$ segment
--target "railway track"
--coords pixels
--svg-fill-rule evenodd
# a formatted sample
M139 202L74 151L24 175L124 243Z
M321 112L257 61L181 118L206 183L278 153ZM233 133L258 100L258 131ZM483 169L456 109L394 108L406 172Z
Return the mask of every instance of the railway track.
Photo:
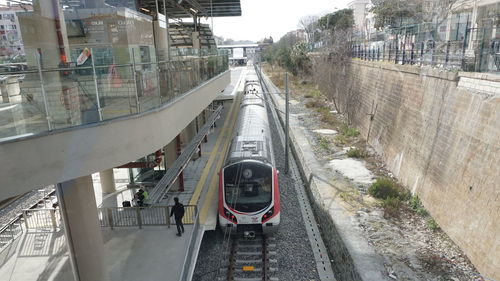
M225 265L221 268L218 281L278 281L277 274L277 260L276 243L274 237L267 237L263 235L257 235L253 238L231 237L230 246L224 254L227 261Z

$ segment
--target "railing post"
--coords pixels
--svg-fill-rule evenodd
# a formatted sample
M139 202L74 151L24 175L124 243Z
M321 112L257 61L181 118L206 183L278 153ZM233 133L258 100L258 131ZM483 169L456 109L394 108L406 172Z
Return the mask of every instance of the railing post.
M142 229L142 221L140 209L142 208L139 207L134 208L136 209L137 222L140 229Z
M431 66L435 65L434 64L434 55L435 43L433 40L431 43L430 49L431 47L430 51L431 59ZM429 47L428 48L429 50Z
M23 210L23 216L25 224L26 231L27 230L29 229L28 221L28 218L27 211L25 210Z
M421 43L420 58L420 66L422 66L423 62L423 58L424 48L425 46L423 40Z
M97 76L95 67L94 54L93 48L90 49L91 55L91 59L93 75L95 90L96 99L97 107L98 111L99 121L102 121L103 120L102 113L102 109L100 104L100 100L98 87Z
M13 226L13 223L11 223L9 227L10 227L11 235L12 242L15 238Z
M403 43L402 46L402 65L404 65L406 61L406 43Z
M449 56L451 41L449 40L447 41L446 50L445 65L446 68L448 65L449 60Z
M413 65L414 63L414 43L411 43L411 49L410 64Z
M40 82L45 111L46 115L47 124L48 126L48 130L51 131L52 129L50 118L48 105L46 91L45 91L43 75L41 65L41 53L37 54L36 52L35 55L36 59L37 57L37 64Z
M385 53L386 45L384 40L383 46L382 57L382 61L385 61Z
M53 230L56 231L57 227L57 223L55 214L56 210L54 209L50 210L48 211L50 211L52 226L53 226Z
M113 231L114 228L113 215L112 209L110 208L106 208L106 210L108 217L108 221L109 225Z
M396 41L395 46L395 64L398 64L398 44Z
M389 63L391 60L391 52L392 48L390 47L392 47L392 43L390 41L389 43L388 58Z
M168 227L169 229L171 225L170 220L169 208L171 207L167 206L165 207L166 215L166 223Z
M137 113L140 113L140 103L138 93L137 78L135 60L135 52L133 48L132 51L132 70L134 85L135 91L136 105Z
M160 107L162 103L162 99L160 85L160 71L158 60L155 64L156 68L156 85L157 91L159 98L159 105ZM157 59L159 57L156 57L156 61Z
M465 56L467 44L467 38L469 29L468 26L468 20L466 26L465 30L464 39L462 46L462 57L461 66L462 70L465 70L466 68L466 60Z

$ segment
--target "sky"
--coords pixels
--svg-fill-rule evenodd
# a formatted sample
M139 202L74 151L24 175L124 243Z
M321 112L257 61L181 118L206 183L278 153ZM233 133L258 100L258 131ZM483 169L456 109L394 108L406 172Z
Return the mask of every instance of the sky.
M335 8L340 9L347 8L347 4L353 0L241 0L242 17L227 17L213 18L213 30L215 35L224 37L225 39L244 40L258 41L266 37L272 36L275 42L281 37L288 32L297 29L299 20L305 16L314 15L322 15L332 12ZM212 23L209 18L208 23Z

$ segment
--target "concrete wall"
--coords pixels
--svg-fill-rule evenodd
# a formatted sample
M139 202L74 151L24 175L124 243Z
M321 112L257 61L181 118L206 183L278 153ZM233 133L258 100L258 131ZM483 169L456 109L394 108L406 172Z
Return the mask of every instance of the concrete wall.
M496 280L500 279L500 95L500 75L469 73L459 73L390 64L353 61L346 77L346 94L358 95L360 102L355 108L354 124L383 157L389 168L399 180L421 198L423 203L441 227L464 251L481 273ZM374 113L373 120L370 119L370 113Z
M227 71L192 90L163 107L140 114L88 125L49 132L35 137L28 137L0 144L0 196L0 200L31 190L35 188L69 180L124 164L144 156L162 147L173 139L206 107L214 100L230 81L230 71Z

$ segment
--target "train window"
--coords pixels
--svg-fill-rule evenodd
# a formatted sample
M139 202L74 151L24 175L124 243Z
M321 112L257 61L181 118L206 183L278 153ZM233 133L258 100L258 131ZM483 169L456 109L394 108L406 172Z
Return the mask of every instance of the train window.
M235 164L224 169L224 193L226 203L235 210L243 212L254 212L266 208L272 202L272 168L264 164L252 162L245 162Z

